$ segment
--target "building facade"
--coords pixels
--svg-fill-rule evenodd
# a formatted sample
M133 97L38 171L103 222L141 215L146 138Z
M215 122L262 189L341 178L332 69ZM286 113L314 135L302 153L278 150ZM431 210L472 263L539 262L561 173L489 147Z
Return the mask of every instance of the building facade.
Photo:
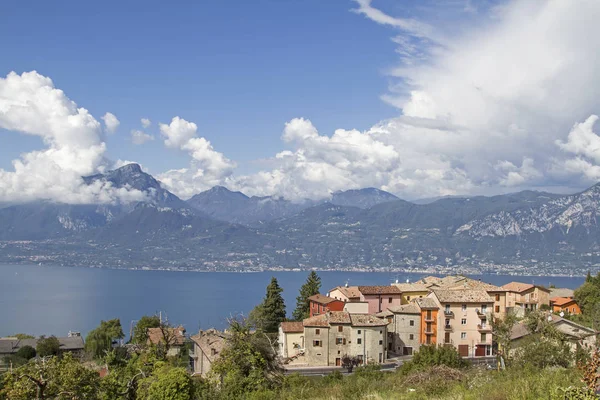
M388 286L357 286L360 293L360 301L367 302L368 306L369 314L375 314L384 311L390 307L398 306L402 304L402 292L395 286L392 285Z
M319 294L317 294L309 297L309 303L310 317L326 313L328 311L343 311L345 303L344 301Z
M193 374L205 377L208 375L215 360L221 355L226 343L226 337L225 333L212 329L205 331L200 331L198 334L191 337L193 344L193 349L190 355L193 362Z
M279 351L279 355L285 359L295 357L302 353L305 347L304 336L304 327L302 322L281 322L279 329L278 339Z

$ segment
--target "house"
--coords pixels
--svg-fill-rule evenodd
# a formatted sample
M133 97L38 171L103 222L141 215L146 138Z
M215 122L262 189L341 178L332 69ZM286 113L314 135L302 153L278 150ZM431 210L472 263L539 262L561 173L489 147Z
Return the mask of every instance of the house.
M283 359L294 357L300 354L304 351L304 327L302 322L281 322L279 329L278 339L279 349L279 354Z
M419 349L421 342L421 309L414 300L409 304L389 307L387 310L375 315L387 321L388 321L387 330L388 337L387 344L388 353L393 353L397 355L411 355Z
M345 302L341 300L336 299L326 296L319 294L308 297L309 303L310 317L322 314L328 311L343 311Z
M542 286L518 282L511 282L501 287L507 291L507 308L514 309L515 313L520 316L524 315L525 311L540 309L543 305L550 307L550 290Z
M556 315L549 314L550 322L558 331L564 334L570 344L573 351L575 351L578 345L590 349L596 344L596 338L597 332L592 329ZM524 322L521 322L514 325L511 332L511 339L513 350L523 344L524 340L529 337L531 333Z
M182 326L177 327L166 327L148 328L147 335L148 333L148 344L152 344L158 346L164 346L167 352L167 356L177 356L186 343L185 330Z
M435 340L439 344L450 344L457 348L460 355L464 357L479 356L488 356L492 354L492 331L489 320L495 300L484 290L433 290L428 298L434 301L440 311L437 319L432 307L422 320L425 325L423 333Z
M360 301L361 294L360 293L357 286L350 286L346 285L344 286L339 286L332 289L328 292L327 296L332 298L346 302L355 302Z
M573 289L563 288L554 288L550 287L549 289L550 293L550 298L558 297L573 298L574 298L574 291Z
M346 311L352 314L369 314L369 304L366 302L356 301L352 301L354 302L346 302L344 305L343 311Z
M395 286L392 285L388 286L358 286L358 290L360 293L360 300L368 303L369 314L375 314L383 311L392 306L398 306L402 304L402 292Z
M21 347L30 346L35 349L39 339L19 339L15 337L6 337L4 338L0 338L0 363L3 361L4 357L16 354ZM59 344L59 353L63 354L68 352L79 358L84 356L84 339L79 335L72 335L68 337L57 337Z
M193 363L193 374L205 377L209 374L213 363L217 360L225 347L227 338L226 334L215 329L209 329L205 331L199 331L198 334L191 337L193 344L193 348L191 356Z
M305 341L305 360L309 366L340 366L343 355L356 356L364 363L382 363L386 358L386 343L388 322L372 315L364 314L353 314L343 311L331 311L324 314L309 318L303 321Z
M397 283L391 284L400 290L401 294L401 304L408 304L413 299L417 298L421 298L427 296L430 292L426 285L422 283L408 283Z
M581 310L574 298L556 297L550 299L550 304L552 312L558 313L562 312L570 314L581 314Z

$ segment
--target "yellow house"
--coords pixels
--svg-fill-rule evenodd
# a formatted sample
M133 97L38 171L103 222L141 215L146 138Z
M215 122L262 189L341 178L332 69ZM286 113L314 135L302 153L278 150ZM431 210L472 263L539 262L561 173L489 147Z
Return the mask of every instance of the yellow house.
M398 287L397 288L401 291L401 305L409 304L413 299L422 298L426 297L431 291L423 284L419 283L395 283L391 285Z

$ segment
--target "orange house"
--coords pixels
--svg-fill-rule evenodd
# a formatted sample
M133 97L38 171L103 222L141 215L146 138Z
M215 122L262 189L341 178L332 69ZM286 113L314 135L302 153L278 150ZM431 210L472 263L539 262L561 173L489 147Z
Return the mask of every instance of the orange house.
M328 311L344 311L345 302L343 301L319 294L317 294L309 297L310 311L310 317L318 315L324 314Z
M429 298L419 298L414 300L421 310L421 318L420 343L425 345L434 344L434 346L437 342L438 327L437 323L438 317L438 311L439 309L435 301Z
M552 308L552 311L557 313L562 312L573 314L581 314L581 310L577 303L573 298L561 297L556 297L549 300Z

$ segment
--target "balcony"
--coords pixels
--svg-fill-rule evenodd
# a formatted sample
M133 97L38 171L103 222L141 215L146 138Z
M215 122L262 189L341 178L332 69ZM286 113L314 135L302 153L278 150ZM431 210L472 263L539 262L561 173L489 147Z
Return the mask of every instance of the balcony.
M492 330L491 326L486 324L487 325L478 324L477 327L478 331L483 332L491 332Z
M424 333L427 335L433 335L435 334L435 330L433 330L433 328L428 329L426 328L425 327Z
M454 318L454 312L449 310L445 310L444 312L444 316L447 318Z
M479 345L492 345L492 341L491 340L487 340L483 341L479 339L479 340L476 341L476 344Z
M432 316L425 316L424 319L425 322L434 322L434 317Z
M447 331L452 331L453 327L452 329L452 325L448 324L444 326L444 330Z
M487 309L476 309L476 312L479 318L482 319L486 319L487 317Z

